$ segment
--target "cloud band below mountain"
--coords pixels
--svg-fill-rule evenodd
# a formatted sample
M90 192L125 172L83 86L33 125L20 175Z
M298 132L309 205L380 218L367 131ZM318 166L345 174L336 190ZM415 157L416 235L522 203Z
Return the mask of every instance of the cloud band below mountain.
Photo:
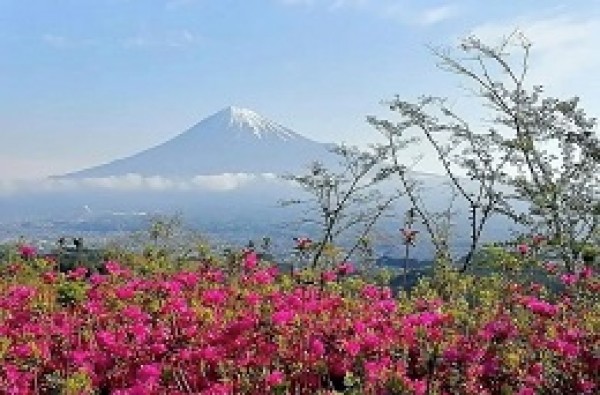
M247 173L226 173L215 175L201 175L185 178L172 178L160 176L144 176L132 173L120 176L114 176L95 178L50 178L39 180L15 181L0 181L0 195L11 195L23 193L72 192L87 190L110 190L123 192L146 191L210 191L214 192L235 190L252 183L263 181L275 181L279 179L274 173L261 173L257 174Z

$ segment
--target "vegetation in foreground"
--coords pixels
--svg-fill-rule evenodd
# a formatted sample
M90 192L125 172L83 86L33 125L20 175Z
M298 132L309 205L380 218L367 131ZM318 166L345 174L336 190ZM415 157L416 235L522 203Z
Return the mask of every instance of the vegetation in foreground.
M473 276L438 264L433 277L422 281L409 292L394 292L365 273L357 274L353 265L344 261L321 272L305 269L282 273L273 263L261 260L254 250L241 251L237 260L222 260L211 256L176 265L156 255L127 254L105 263L101 274L80 266L63 274L56 269L57 262L36 256L33 248L22 244L19 257L3 266L0 279L0 392L10 394L447 394L591 394L598 390L600 361L600 305L597 298L600 282L593 266L581 265L575 273L562 272L562 268L536 259L535 249L523 244L512 250L493 249L493 274ZM527 274L532 267L544 268L547 286L534 281ZM310 241L300 238L296 249L310 254Z

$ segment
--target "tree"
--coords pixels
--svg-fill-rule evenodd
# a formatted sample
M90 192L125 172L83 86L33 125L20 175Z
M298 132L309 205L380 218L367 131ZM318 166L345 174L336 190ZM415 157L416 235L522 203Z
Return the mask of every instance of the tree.
M467 37L459 47L462 57L449 50L432 49L440 68L461 78L491 116L483 126L476 125L458 114L445 98L426 96L412 103L398 97L387 103L390 109L400 115L400 121L394 122L369 117L369 122L387 138L388 163L383 174L398 179L437 250L442 251L445 247L434 226L435 222L424 206L406 166L399 161L398 151L406 145L425 140L433 149L455 194L470 208L471 244L463 262L462 271L468 268L480 242L482 232L492 215L503 215L529 228L531 232L547 234L551 243L556 245L566 268L572 271L573 257L571 252L577 243L596 237L600 211L598 183L600 149L595 131L596 121L586 115L580 107L578 98L561 99L545 96L542 85L530 85L527 79L531 45L521 32L514 32L495 46L486 44L476 37ZM515 202L526 202L529 212L519 213L515 208ZM407 131L420 131L420 139L407 139ZM474 192L467 185L476 187Z
M284 176L284 178L297 184L309 194L307 198L284 201L282 205L291 205L304 204L309 206L309 212L302 222L317 224L320 233L312 259L311 266L317 268L327 247L334 246L342 237L354 233L354 238L342 261L348 260L360 247L378 221L387 211L398 197L398 194L385 195L376 188L382 180L378 175L378 169L383 158L383 152L377 149L362 151L355 147L340 145L331 150L340 157L340 169L330 169L318 162L312 163L306 174Z

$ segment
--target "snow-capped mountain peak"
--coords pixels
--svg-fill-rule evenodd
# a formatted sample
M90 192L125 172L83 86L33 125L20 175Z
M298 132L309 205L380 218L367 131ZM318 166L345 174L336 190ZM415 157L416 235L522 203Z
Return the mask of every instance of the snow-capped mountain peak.
M285 140L296 138L298 135L289 129L282 126L268 119L249 109L234 106L230 106L217 113L207 120L217 122L224 126L226 125L231 129L241 132L247 131L252 133L257 138L262 138L268 136L276 137Z
M206 118L190 128L162 144L142 151L131 156L113 161L109 163L66 175L68 177L107 177L119 175L136 174L147 176L164 176L177 177L231 173L282 173L297 172L314 160L327 160L330 156L329 145L311 140L248 109L230 106Z

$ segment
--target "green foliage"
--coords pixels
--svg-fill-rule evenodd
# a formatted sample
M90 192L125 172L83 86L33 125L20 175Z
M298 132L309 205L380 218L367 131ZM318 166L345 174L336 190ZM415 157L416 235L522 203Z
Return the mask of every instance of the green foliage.
M64 279L57 285L57 290L56 299L59 304L65 307L70 306L74 306L82 302L86 297L86 293L89 287L85 282L80 281L68 280Z

